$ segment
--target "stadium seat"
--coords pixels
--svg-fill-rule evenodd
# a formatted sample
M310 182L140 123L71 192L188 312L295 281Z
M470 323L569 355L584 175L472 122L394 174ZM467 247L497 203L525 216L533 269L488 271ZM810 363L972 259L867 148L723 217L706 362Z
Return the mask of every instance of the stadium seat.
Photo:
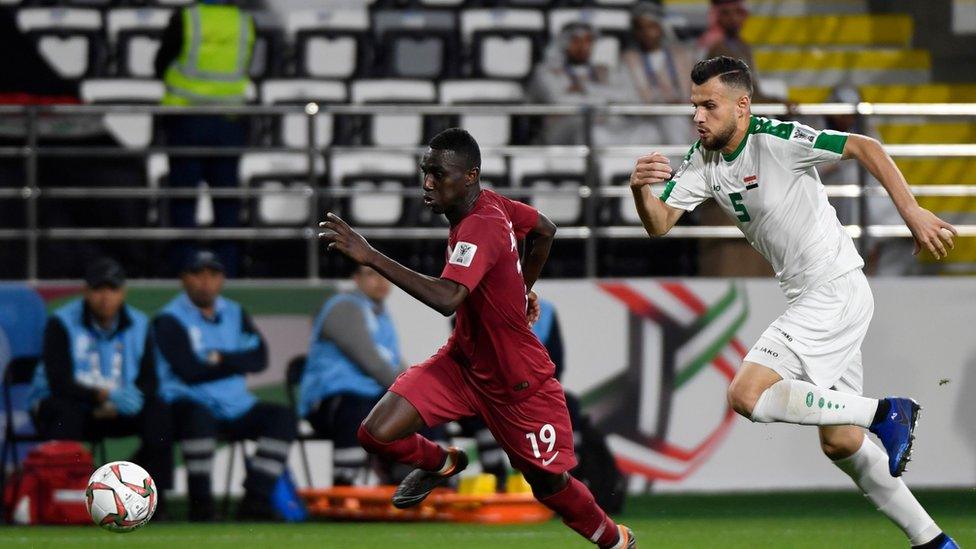
M131 77L151 78L155 76L154 61L165 29L172 15L172 10L159 8L121 8L108 11L106 24L109 43L114 53L115 73L120 76Z
M919 84L927 82L931 76L931 54L926 50L902 49L889 49L885 48L850 50L811 48L777 48L757 48L754 53L756 69L764 78L777 78L788 82L793 86L822 86L882 84Z
M440 82L439 95L441 104L516 104L524 101L524 92L522 86L517 82L501 80L486 80L467 79ZM456 124L466 129L472 134L481 146L508 145L511 141L511 116L504 114L499 115L485 114L461 114Z
M459 48L455 16L452 12L441 10L382 10L373 13L373 33L379 47L379 76L409 78L431 78L435 79L460 75Z
M298 10L289 13L286 22L286 32L295 46L296 56L296 73L302 76L318 78L352 78L364 74L369 64L369 54L367 34L370 24L368 12L364 9L332 9Z
M102 34L102 14L96 9L65 8L22 8L17 13L17 25L34 42L39 52L57 73L65 79L73 80L100 75L104 71L107 56Z
M280 79L261 82L260 89L261 102L266 105L303 104L312 101L322 103L345 103L347 99L346 85L342 81L302 79ZM278 142L287 147L304 147L308 145L307 115L297 113L284 115L278 119L279 125ZM333 115L326 112L320 112L315 117L314 142L316 147L328 146L333 143Z
M152 153L146 159L146 176L147 186L151 189L155 191L166 187L169 171L169 164L168 155L161 153ZM154 226L160 222L160 206L161 200L158 198L150 198L147 209L147 225Z
M909 47L914 33L914 26L912 17L908 15L809 15L792 17L752 15L747 19L742 31L742 37L746 42L755 46L875 46Z
M556 189L566 191L565 195L546 192L530 194L521 198L541 211L559 226L577 225L582 222L583 210L583 202L577 191L583 185L585 176L585 157L552 157L516 156L511 159L511 170L513 182L523 188L544 191L550 191Z
M863 101L869 102L894 103L935 103L976 102L976 84L957 84L927 83L914 85L906 84L868 85L860 86L859 90ZM790 87L790 100L800 103L818 103L828 101L832 88L820 86L805 87L801 86Z
M482 153L480 178L483 187L498 190L503 193L505 188L510 187L511 183L506 158L502 155Z
M254 219L257 224L268 226L295 225L302 226L310 222L312 213L317 214L317 205L310 205L311 185L316 183L309 181L309 159L306 153L259 153L242 154L239 165L239 173L242 186L249 189L304 191L303 194L261 194L254 201ZM324 172L324 161L317 157L314 170L317 181Z
M281 73L284 47L284 38L279 30L271 28L266 28L256 25L254 42L251 61L248 72L252 79L262 79L277 76Z
M631 198L628 196L623 198L617 197L604 197L599 201L598 214L598 221L600 225L640 225L640 220ZM600 186L613 187L627 186L631 172L634 168L635 160L632 156L604 155L599 160Z
M593 47L592 58L593 63L614 67L618 64L620 52L630 38L630 15L628 11L623 9L597 8L580 9L568 8L559 8L550 11L548 17L551 36L555 37L569 23L582 21L591 24L600 34Z
M366 152L338 153L333 154L330 169L331 186L338 188L371 191L339 199L341 215L352 225L373 226L395 226L407 224L414 211L418 199L399 193L402 189L417 188L419 193L419 180L416 156L405 154ZM397 191L384 195L383 191Z
M436 90L433 82L425 80L401 79L354 80L351 85L351 102L358 104L381 103L433 103L436 99ZM424 129L423 116L419 114L380 114L372 116L366 141L374 145L401 146L421 144L424 138Z
M192 5L196 0L150 0L153 2L161 6L169 6L173 7Z
M530 77L535 64L541 56L546 43L545 26L545 18L542 11L523 9L475 9L462 11L460 18L462 40L466 46L472 63L472 72L475 77L484 78L496 78L525 80Z
M81 82L80 95L84 102L94 104L133 104L158 105L166 91L162 82L155 80L125 79L92 79ZM121 145L130 148L143 148L149 146L153 137L153 119L151 114L106 113L103 120L106 128Z
M882 142L890 144L930 144L934 143L947 144L963 144L976 143L976 125L964 122L934 122L917 124L903 123L895 123L879 124L875 126Z

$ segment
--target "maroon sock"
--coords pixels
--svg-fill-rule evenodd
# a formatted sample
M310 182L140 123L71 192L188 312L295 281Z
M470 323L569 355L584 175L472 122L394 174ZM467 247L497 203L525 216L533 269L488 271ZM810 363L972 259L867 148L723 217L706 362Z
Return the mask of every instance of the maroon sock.
M447 451L435 443L416 433L401 439L390 442L382 442L378 440L361 424L357 433L357 438L364 449L371 453L405 464L429 471L435 471L441 468L445 462Z
M608 547L617 542L619 533L616 525L596 503L589 489L575 478L571 477L567 486L560 491L539 501L562 517L564 523L578 533L601 547Z

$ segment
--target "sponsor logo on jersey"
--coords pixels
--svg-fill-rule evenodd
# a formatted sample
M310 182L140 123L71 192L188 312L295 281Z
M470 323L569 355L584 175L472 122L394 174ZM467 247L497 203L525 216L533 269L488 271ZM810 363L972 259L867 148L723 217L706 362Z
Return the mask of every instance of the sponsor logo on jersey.
M466 267L470 266L477 251L478 246L474 244L465 242L458 242L450 256L449 263Z
M798 125L795 127L790 139L795 141L806 142L812 144L816 141L816 133L811 130Z
M771 356L775 358L779 358L779 353L768 348L764 346L759 346L761 347L755 347L754 349L758 350L760 352Z

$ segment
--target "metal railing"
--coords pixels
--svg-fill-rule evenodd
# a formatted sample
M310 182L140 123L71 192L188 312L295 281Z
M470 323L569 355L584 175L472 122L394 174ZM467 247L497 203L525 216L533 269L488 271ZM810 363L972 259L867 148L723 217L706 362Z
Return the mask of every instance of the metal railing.
M668 105L585 107L541 105L322 105L311 103L305 105L224 107L167 107L144 105L92 105L0 106L0 117L24 117L25 125L24 145L0 147L0 158L23 158L25 179L22 186L0 188L0 198L24 200L26 227L0 230L0 241L21 240L26 241L26 273L29 280L37 280L39 240L161 240L184 239L229 240L304 240L307 244L307 278L318 280L320 248L317 244L317 219L309 219L305 226L285 227L194 228L153 227L115 228L44 228L39 225L39 198L143 198L151 200L198 197L198 188L104 187L39 187L38 162L41 158L74 156L107 157L129 156L146 158L156 153L177 156L234 156L254 152L304 153L308 159L307 186L300 188L210 188L210 197L250 199L268 195L299 196L308 201L309 212L315 212L322 198L340 198L361 195L363 190L315 184L323 174L316 168L336 154L379 151L420 156L427 148L414 146L382 147L334 146L321 148L315 147L315 120L318 115L380 115L385 114L567 116L581 117L586 131L586 144L567 146L483 146L482 155L585 158L584 184L577 189L504 188L503 193L514 197L575 196L581 200L583 225L560 227L558 238L581 240L585 243L585 273L590 277L597 275L597 253L600 239L645 238L644 228L632 225L605 226L598 223L597 211L602 198L630 198L629 187L603 184L598 170L601 156L635 157L654 149L670 157L685 155L688 145L596 146L593 141L594 119L603 115L658 116L692 115L690 106ZM134 115L173 116L204 114L248 116L278 116L300 114L305 115L307 147L97 147L39 146L38 120L46 116L81 116ZM859 104L815 104L798 106L792 114L801 116L814 115L976 117L976 104ZM871 224L867 214L866 198L887 195L882 188L866 186L867 174L862 168L857 184L827 186L827 196L860 199L859 223L845 227L864 249L869 239L911 236L905 226ZM886 145L885 150L894 157L976 157L976 144L923 144L915 145ZM366 238L406 240L443 239L448 232L442 227L371 227L360 230ZM667 238L742 238L742 234L735 226L676 226ZM976 196L976 185L912 185L915 196ZM785 105L754 105L756 115L787 115ZM957 225L961 236L976 236L976 225ZM417 195L417 189L383 190L383 194Z

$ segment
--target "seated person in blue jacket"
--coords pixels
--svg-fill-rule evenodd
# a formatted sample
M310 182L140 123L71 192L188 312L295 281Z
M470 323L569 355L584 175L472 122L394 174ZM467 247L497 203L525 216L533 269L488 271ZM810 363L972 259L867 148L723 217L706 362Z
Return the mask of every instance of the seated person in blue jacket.
M47 439L88 440L104 437L139 435L142 446L132 460L145 468L153 478L162 497L162 490L172 488L173 466L170 410L158 397L152 338L147 317L144 313L126 304L125 272L115 260L104 258L93 261L87 268L83 298L73 300L56 310L46 324L43 343L42 362L36 369L29 400L39 434Z
M284 469L291 444L296 435L296 420L291 410L283 406L258 401L245 385L245 374L259 372L267 367L268 355L265 343L250 317L238 303L220 296L224 281L224 267L211 251L198 251L181 269L181 280L184 291L167 304L152 321L157 343L157 365L159 373L161 397L171 405L176 438L182 451L187 470L191 521L210 521L215 517L211 484L212 468L217 436L256 440L256 451L248 461L245 495L238 512L240 519L275 519L270 501L273 490Z
M369 267L359 265L353 274L354 290L334 295L324 303L314 322L308 355L300 387L299 414L307 419L319 437L331 439L334 446L333 459L334 485L364 484L368 478L367 454L358 441L356 433L360 424L404 367L394 324L383 303L391 290L390 282Z

